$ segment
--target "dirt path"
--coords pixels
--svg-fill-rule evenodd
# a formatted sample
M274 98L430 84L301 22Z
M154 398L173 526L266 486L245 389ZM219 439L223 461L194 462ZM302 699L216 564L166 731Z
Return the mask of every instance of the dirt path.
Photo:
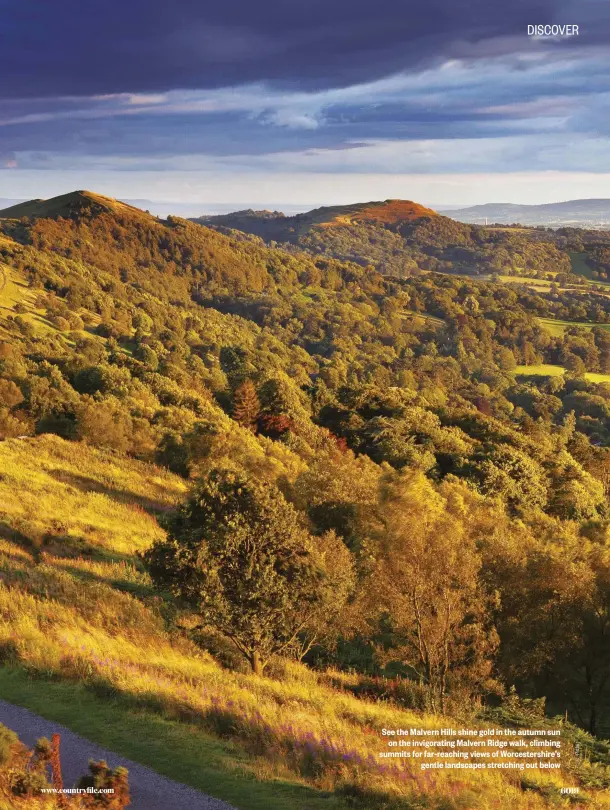
M39 737L51 738L52 734L57 733L61 735L60 749L64 785L69 788L87 771L89 758L106 760L110 767L123 766L128 769L132 801L129 810L236 810L232 806L218 799L213 798L185 785L171 780L146 767L107 750L74 733L65 727L41 717L24 708L0 700L0 722L17 733L24 744L32 746Z

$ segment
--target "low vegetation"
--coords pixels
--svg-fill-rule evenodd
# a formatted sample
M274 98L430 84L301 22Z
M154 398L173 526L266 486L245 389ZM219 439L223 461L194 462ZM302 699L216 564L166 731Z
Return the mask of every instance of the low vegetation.
M121 467L126 478L122 490L109 496L116 507L113 521L98 512L99 493L50 473L72 470L74 456L95 475L107 459L104 454L51 437L42 437L21 446L17 441L3 443L4 460L35 465L38 458L49 475L44 486L59 506L76 488L92 519L88 549L75 554L69 543L58 542L40 558L21 533L2 542L0 608L4 671L0 676L2 693L150 765L236 803L238 807L277 806L305 807L330 806L324 796L333 792L340 808L349 796L361 796L365 807L369 796L400 796L406 808L416 795L425 793L430 807L440 807L466 790L472 801L486 801L485 795L494 796L494 807L545 807L538 792L522 794L517 784L493 774L475 777L425 774L415 768L386 766L378 760L381 728L415 725L434 728L446 722L440 714L427 714L408 706L425 705L425 693L398 681L367 679L330 669L315 672L298 663L279 659L271 662L267 678L254 677L243 670L230 647L208 632L207 637L173 629L161 600L152 591L146 573L137 570L142 507L136 501L142 485L156 478L149 467L136 461ZM133 722L179 752L184 749L189 767L181 766L164 749L133 738ZM135 539L130 556L120 541L123 558L118 562L108 559L110 537L124 532L127 520ZM174 478L159 474L158 505L175 497ZM559 779L539 776L539 790L558 788ZM202 647L212 648L232 669L222 668ZM462 721L481 726L485 720L468 713L461 715ZM217 771L211 775L205 766L210 755ZM231 748L214 748L214 736ZM279 800L274 794L277 779L281 785ZM81 529L80 517L76 517L74 528ZM73 527L67 516L67 537ZM592 806L604 806L599 796ZM375 703L374 693L385 699Z

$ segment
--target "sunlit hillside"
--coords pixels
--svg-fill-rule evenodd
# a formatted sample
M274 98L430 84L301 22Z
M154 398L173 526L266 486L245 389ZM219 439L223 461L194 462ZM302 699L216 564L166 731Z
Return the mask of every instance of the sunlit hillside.
M18 672L28 673L21 697L29 705L43 707L47 688L50 701L55 690L69 687L86 700L105 702L125 731L118 748L129 754L132 723L143 728L160 716L177 744L176 761L184 749L199 746L202 763L213 739L224 740L222 751L215 754L227 779L212 787L242 808L256 807L228 785L231 774L244 791L250 782L253 795L290 795L294 785L293 807L343 807L350 797L360 807L416 807L424 793L427 807L545 808L565 780L540 775L525 794L513 778L477 773L475 777L423 773L414 766L386 764L378 759L382 727L442 727L444 718L401 709L391 701L377 703L351 695L359 679L336 672L315 673L300 665L279 661L266 679L221 668L217 662L181 634L169 631L161 604L134 555L162 532L155 517L171 507L185 490L181 479L153 467L49 436L27 440L9 440L0 444L2 521L0 607L0 647L5 668L0 674L2 693L18 697ZM95 739L103 733L98 725L103 715L78 721ZM184 770L170 755L160 764L163 770ZM609 803L599 795L587 806L603 808ZM51 718L56 713L51 702L45 708ZM309 788L299 799L298 785ZM139 756L153 756L144 747ZM335 803L323 797L332 791Z
M291 243L279 246L235 230L220 231L176 218L162 220L86 191L32 205L31 216L0 217L0 620L0 694L117 751L245 810L441 810L543 808L568 802L562 786L578 787L591 807L607 807L609 658L606 618L610 609L610 387L610 302L590 279L558 282L557 257L571 267L567 249L529 236L484 234L441 216L420 216L412 203L350 206L342 215L383 214L388 224L361 220L308 231L310 239L328 233L351 251L357 239L412 265L404 277L384 275L358 251L348 261ZM562 728L567 749L563 774L429 771L378 757L383 727L489 723ZM555 273L535 290L487 272L483 280L461 275L462 263L497 260L531 273ZM448 272L433 272L427 260L446 263Z

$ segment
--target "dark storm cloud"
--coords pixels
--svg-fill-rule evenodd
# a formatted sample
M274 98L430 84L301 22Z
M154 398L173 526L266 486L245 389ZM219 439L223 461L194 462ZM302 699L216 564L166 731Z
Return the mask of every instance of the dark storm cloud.
M105 94L123 92L155 92L176 88L212 88L262 81L313 88L344 86L373 79L445 57L475 58L495 55L525 46L527 24L541 22L577 23L595 17L596 24L584 33L588 44L604 40L608 32L606 21L597 14L602 0L583 0L577 5L561 0L386 0L382 4L363 0L257 0L225 0L213 3L208 0L105 0L38 0L0 0L1 39L0 58L0 98Z
M321 171L334 173L504 171L557 168L604 171L610 159L610 57L605 47L610 39L610 2L603 0L389 0L377 4L361 0L260 0L254 3L232 0L213 4L207 0L105 0L0 0L0 167L4 183L24 169L37 176L74 170L161 172L218 170L223 173ZM536 42L526 36L527 24L555 22L579 24L581 36L569 40Z

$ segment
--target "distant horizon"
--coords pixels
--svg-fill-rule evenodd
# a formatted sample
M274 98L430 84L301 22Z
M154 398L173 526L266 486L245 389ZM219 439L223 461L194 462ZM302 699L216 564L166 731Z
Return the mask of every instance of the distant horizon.
M176 205L200 208L200 213L211 213L218 209L226 211L228 206L274 208L306 211L316 207L386 199L407 199L435 209L462 208L485 204L543 204L580 199L603 199L610 188L610 174L547 171L538 173L518 172L501 174L405 175L320 174L314 173L290 175L289 191L286 187L287 176L239 174L225 176L190 173L174 188L169 187L164 172L116 172L101 174L97 172L51 171L36 172L12 169L0 172L0 197L19 200L46 199L79 189L89 189L113 198L148 200L154 205Z
M262 210L277 211L289 216L322 207L331 207L335 205L346 205L372 201L373 198L352 199L339 203L317 202L296 204L288 202L243 201L239 202L187 201L152 199L112 195L106 193L106 195L148 211L156 216L164 217L174 214L192 217L225 214L243 210ZM515 202L504 199L473 203L431 203L424 200L404 197L403 198L387 197L379 197L374 201L386 199L409 199L439 212L447 212L470 208L495 205L537 206L576 202L582 202L606 200L610 201L610 196L597 196L547 200L543 202ZM61 191L60 194L45 196L38 195L30 197L0 197L0 210L34 199L48 199L69 192ZM100 193L95 187L88 190Z

